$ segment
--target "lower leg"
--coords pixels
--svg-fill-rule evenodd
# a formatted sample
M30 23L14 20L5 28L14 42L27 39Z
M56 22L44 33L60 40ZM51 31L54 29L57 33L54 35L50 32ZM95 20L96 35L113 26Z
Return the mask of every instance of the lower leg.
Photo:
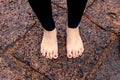
M76 28L78 25L80 21L84 11L87 1L88 0L67 0L68 14L68 27L71 28Z
M42 55L46 57L47 58L51 58L49 59L55 58L55 60L58 56L58 50L57 39L55 25L52 15L52 13L51 0L29 0L29 2L33 10L37 16L42 25L44 29L44 33L41 44L41 51Z
M51 30L55 29L55 25L52 15L52 9L51 4L51 0L28 0L30 4L31 7L35 13L42 25L44 29L48 31L53 31Z
M68 8L68 20L67 35L67 47L66 45L67 49L67 54L68 58L73 58L71 57L75 58L81 55L82 55L82 54L84 50L83 43L81 37L79 33L79 30L78 25L80 21L84 11L86 3L87 3L87 0L67 0Z

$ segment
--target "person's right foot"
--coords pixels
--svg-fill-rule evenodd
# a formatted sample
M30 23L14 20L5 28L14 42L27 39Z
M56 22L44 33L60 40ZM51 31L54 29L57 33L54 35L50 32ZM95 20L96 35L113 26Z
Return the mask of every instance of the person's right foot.
M43 56L50 59L54 58L55 60L58 56L58 46L57 41L57 37L56 33L57 35L56 27L55 29L51 31L46 31L44 28L44 32L41 44L41 50L42 56Z

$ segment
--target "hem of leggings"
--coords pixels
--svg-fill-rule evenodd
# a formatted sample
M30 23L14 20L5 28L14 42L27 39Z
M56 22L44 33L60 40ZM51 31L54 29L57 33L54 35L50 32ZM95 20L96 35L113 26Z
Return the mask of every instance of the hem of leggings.
M56 28L50 28L52 29L43 28L47 31L52 31Z

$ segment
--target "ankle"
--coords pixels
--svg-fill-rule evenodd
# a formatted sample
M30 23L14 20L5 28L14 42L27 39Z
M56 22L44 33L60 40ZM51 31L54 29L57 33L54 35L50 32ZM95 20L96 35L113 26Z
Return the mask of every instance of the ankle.
M55 29L51 31L48 31L44 29L44 30L43 33L44 31L44 36L51 37L56 36L57 32L55 27Z
M73 36L71 35L77 35L79 32L79 28L78 27L74 28L71 28L67 27L66 29L67 35Z

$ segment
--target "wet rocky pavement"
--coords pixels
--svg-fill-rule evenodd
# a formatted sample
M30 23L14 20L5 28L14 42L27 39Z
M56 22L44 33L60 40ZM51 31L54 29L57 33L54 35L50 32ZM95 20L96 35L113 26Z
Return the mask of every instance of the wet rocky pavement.
M78 58L74 59L68 59L66 56L66 47L65 49L66 41L66 33L65 28L67 20L67 13L66 0L52 0L53 14L53 15L58 33L57 33L59 48L59 55L58 59L54 59L50 60L45 58L41 56L40 49L40 45L43 33L43 29L41 25L36 16L32 10L27 0L0 0L0 55L0 80L120 80L120 0L88 0L88 1L84 14L80 23L79 26L80 33L82 37L84 44L85 50L82 56Z

